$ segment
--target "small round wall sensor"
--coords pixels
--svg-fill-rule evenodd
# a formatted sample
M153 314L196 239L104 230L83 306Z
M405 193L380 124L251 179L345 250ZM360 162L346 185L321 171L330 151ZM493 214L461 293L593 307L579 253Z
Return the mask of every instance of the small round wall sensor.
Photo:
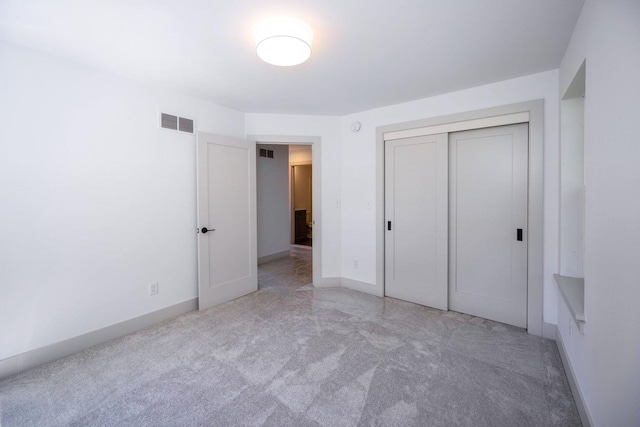
M352 132L357 132L359 131L361 127L361 123L358 121L356 121L351 124L351 128Z

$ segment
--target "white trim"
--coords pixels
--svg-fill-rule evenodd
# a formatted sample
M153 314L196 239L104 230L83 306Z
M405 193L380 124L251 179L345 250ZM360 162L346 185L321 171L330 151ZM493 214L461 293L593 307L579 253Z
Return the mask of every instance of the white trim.
M313 223L313 248L312 261L313 281L314 285L323 283L322 272L322 227L321 180L321 137L315 136L268 135L246 135L246 139L254 141L258 144L289 145L312 145L312 151L312 197L313 211L319 214L314 214Z
M0 361L0 379L13 375L20 372L64 357L148 327L171 318L196 310L198 306L198 298L193 298L171 306L167 307L86 333L69 339L38 348L4 359Z
M590 415L590 412L578 381L565 348L562 336L559 329L556 324L555 334L557 346L571 390L574 399L583 425L585 427L589 427L594 426L593 420Z
M250 134L246 135L246 139L252 140L259 144L290 145L312 145L321 142L321 137L315 136L302 136L280 135L260 135Z
M259 265L280 259L289 257L290 255L290 250L286 250L284 251L278 252L260 257L257 258L257 261L258 265Z
M326 278L322 278L318 281L314 280L313 283L314 287L319 288L338 288L342 287L341 282L342 278L338 277L324 277Z
M528 238L528 279L527 302L527 329L530 334L542 336L543 330L543 186L544 103L544 99L532 101L414 121L383 126L376 128L376 282L376 293L384 295L384 227L385 223L384 200L384 143L386 135L404 135L395 132L427 128L428 127L452 126L461 122L472 123L492 123L489 121L478 122L478 120L500 117L519 120L526 116L519 113L527 113L529 125L529 147Z
M341 287L368 294L383 298L385 297L380 293L375 284L364 282L342 277L340 279L340 283Z
M384 137L385 141L437 134L479 129L507 125L529 122L529 111L483 118L442 124L384 133Z

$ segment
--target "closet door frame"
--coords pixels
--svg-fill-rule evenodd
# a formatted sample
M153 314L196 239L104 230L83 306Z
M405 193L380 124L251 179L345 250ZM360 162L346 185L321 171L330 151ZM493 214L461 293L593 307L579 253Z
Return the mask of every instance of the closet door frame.
M402 123L378 127L376 133L376 254L377 261L376 283L372 293L379 296L384 296L385 209L384 196L384 151L385 141L416 136L451 132L520 123L529 123L528 192L528 237L527 308L527 329L530 334L552 338L550 329L545 331L543 320L543 171L544 99L527 102Z

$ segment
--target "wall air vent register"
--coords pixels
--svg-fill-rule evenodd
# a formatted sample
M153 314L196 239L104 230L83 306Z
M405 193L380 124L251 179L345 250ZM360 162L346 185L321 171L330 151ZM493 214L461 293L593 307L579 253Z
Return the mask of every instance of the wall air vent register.
M194 134L194 124L194 120L164 113L161 113L160 122L161 128Z
M263 148L259 149L259 156L261 157L274 158L274 154L273 150L261 149Z

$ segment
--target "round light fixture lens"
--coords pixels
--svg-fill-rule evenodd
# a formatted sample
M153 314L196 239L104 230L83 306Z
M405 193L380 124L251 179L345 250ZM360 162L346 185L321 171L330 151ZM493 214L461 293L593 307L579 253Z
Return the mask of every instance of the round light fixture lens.
M309 45L302 40L289 36L274 36L258 42L257 49L257 53L260 58L266 62L278 66L293 66L304 62L311 56L311 49Z
M311 56L311 40L312 34L310 29L304 24L299 22L286 19L277 19L264 23L259 29L257 35L257 43L256 50L259 57L266 62L278 66L290 66L297 65L306 61Z

